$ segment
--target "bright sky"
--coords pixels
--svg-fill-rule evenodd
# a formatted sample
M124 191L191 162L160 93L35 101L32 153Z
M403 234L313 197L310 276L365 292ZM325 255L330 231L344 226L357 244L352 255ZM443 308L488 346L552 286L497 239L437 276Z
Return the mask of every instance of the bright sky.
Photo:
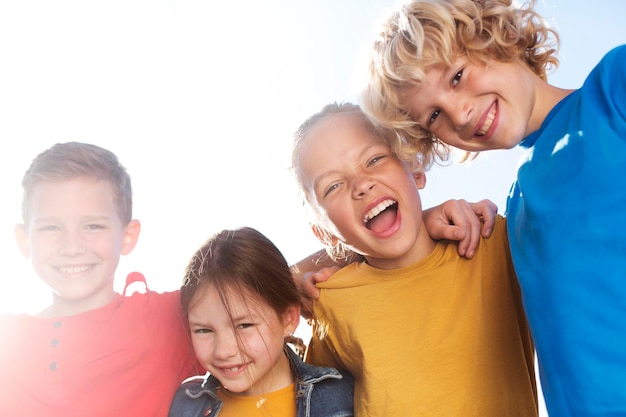
M33 312L48 302L48 294L14 244L13 225L20 221L21 177L35 155L56 143L74 140L94 143L115 151L132 176L135 193L135 217L141 220L143 229L137 249L120 263L117 289L122 285L126 273L136 269L146 274L152 290L177 289L188 258L207 237L224 228L252 226L269 236L292 263L320 248L310 230L289 172L291 135L301 122L329 101L357 101L364 56L378 22L395 0L338 1L334 0L242 0L235 2L151 0L67 1L5 1L0 4L0 133L5 149L1 154L0 252L5 269L0 285L0 312ZM564 88L576 88L605 52L626 41L625 4L620 0L590 2L582 0L545 0L540 4L546 18L558 27L562 37L561 66L550 78L551 82ZM425 208L449 198L492 199L503 213L506 195L515 173L519 150L487 153L471 164L432 169L422 198Z

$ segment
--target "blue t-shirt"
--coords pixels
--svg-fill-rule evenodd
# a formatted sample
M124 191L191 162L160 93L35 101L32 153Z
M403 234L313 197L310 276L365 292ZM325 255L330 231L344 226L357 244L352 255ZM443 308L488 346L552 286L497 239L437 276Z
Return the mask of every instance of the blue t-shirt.
M581 88L568 96L552 109L540 129L527 137L521 145L529 149L521 161L516 183L512 187L507 206L508 227L511 251L522 291L524 304L537 350L543 391L550 416L626 416L626 44L609 52L591 73Z

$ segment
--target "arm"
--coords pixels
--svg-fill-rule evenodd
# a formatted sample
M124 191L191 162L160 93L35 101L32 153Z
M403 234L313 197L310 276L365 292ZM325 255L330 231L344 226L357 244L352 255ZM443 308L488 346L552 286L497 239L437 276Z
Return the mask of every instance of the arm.
M312 316L312 302L319 297L319 290L314 286L318 282L325 282L335 272L341 268L359 259L359 256L349 256L345 259L334 261L323 249L306 257L290 267L292 275L300 293L301 297L301 315L309 320Z
M473 256L481 236L488 237L493 229L497 212L497 206L489 200L483 200L477 203L469 203L464 200L449 200L438 206L425 210L423 214L424 222L430 234L433 239L444 239L460 241L458 249L459 254L468 258ZM320 250L291 266L292 275L302 296L302 317L309 318L312 311L312 301L319 297L319 290L315 287L315 283L325 281L337 270L360 258L356 256L338 262L334 261L326 254L325 250Z

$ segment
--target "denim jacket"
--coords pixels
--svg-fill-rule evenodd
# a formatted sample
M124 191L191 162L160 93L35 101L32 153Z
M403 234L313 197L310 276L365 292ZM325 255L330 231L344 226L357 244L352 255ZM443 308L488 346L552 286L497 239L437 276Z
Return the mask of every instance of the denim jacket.
M340 372L333 368L318 367L303 362L291 348L285 347L296 381L297 417L353 417L353 379L349 374ZM217 398L216 389L220 384L218 380L207 372L206 376L199 376L187 379L179 388L176 393L169 411L169 417L213 417L218 416L223 403Z

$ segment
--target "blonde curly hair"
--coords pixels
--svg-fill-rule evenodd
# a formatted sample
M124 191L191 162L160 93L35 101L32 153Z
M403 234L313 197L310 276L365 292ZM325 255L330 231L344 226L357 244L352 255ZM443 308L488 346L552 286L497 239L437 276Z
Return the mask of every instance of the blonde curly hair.
M362 96L362 110L379 125L396 130L396 139L392 150L402 159L410 160L416 154L421 155L425 167L448 158L450 147L427 130L419 126L402 104L402 93L419 85L425 80L425 71L432 67L443 65L449 67L454 59L460 55L475 63L510 62L521 59L540 77L546 81L548 71L558 65L557 53L559 40L558 33L550 27L535 10L535 0L531 0L522 7L511 0L419 0L406 3L393 12L383 25L382 31L374 42L369 69L369 83Z

